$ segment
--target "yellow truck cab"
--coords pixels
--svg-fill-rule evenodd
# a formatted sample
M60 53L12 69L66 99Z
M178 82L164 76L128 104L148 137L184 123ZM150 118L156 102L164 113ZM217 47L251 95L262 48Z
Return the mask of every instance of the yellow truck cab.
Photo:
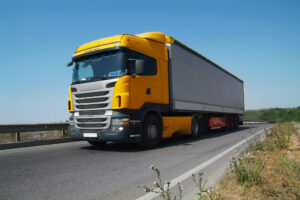
M171 37L159 32L152 32L136 35L124 34L101 39L84 44L77 48L69 66L73 66L73 75L69 93L68 107L71 114L69 132L71 139L86 140L93 145L101 145L108 141L121 142L139 142L146 147L153 147L158 145L161 139L171 137L176 131L185 134L190 134L196 137L200 135L211 127L222 127L226 129L238 128L239 116L244 113L243 82L239 79L214 63ZM219 81L203 80L202 75L214 79L221 76L224 80ZM217 90L222 90L224 82L229 88L219 94L212 94ZM237 97L228 98L232 94ZM206 89L211 90L207 95ZM202 95L206 96L203 101ZM204 86L202 84L212 84Z

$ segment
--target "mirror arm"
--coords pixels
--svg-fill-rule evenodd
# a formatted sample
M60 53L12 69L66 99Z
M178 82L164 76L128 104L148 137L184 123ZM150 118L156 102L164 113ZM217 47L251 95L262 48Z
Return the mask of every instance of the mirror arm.
M70 61L67 65L67 67L71 67L72 66L74 62L72 61Z

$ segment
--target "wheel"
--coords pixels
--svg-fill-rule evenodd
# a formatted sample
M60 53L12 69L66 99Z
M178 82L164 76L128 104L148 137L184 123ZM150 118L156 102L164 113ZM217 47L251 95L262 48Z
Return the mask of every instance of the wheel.
M237 117L235 115L233 118L233 129L237 129L238 125L237 121Z
M107 143L104 141L88 141L88 143L95 147L99 147L104 145Z
M233 119L233 128L234 130L237 129L236 125L236 121L237 120Z
M228 121L229 119L229 130L232 130L233 128L233 123L234 125L232 116L229 116Z
M236 122L236 128L238 129L240 124L239 121L239 117L237 115Z
M231 121L229 116L228 116L224 119L226 119L226 126L224 128L225 131L229 131L231 128Z
M200 133L200 127L201 129L200 125L200 121L198 117L193 117L191 124L191 130L192 134L191 134L193 138L195 138L199 137Z
M143 124L142 137L142 146L146 148L152 148L159 145L160 142L162 134L162 127L160 122L157 116L151 114L146 117Z

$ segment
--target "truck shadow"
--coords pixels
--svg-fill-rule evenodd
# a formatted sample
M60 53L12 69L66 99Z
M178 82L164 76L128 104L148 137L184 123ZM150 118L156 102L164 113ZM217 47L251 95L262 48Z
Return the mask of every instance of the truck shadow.
M174 146L184 146L193 145L190 143L196 142L200 140L209 139L226 135L233 134L237 132L253 128L257 127L256 126L248 125L244 125L235 130L227 131L223 131L219 129L212 130L207 133L206 133L198 138L192 138L189 136L180 135L176 134L171 138L167 139L163 139L161 143L158 147L151 149L146 149L142 147L135 143L109 143L105 145L97 147L87 144L87 146L83 147L80 148L86 150L98 151L102 151L123 152L129 152L127 153L133 152L154 151L152 150L162 149Z

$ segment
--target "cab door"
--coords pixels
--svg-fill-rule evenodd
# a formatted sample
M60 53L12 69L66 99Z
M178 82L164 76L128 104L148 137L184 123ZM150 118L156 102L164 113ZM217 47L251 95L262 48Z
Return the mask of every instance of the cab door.
M141 75L136 75L134 67L130 67L130 73L132 76L130 79L130 109L140 109L144 103L153 103L162 104L162 96L161 77L161 73L158 61L155 59L145 55L139 53L133 52L135 53L130 54L130 59L135 59L144 60L144 73Z

